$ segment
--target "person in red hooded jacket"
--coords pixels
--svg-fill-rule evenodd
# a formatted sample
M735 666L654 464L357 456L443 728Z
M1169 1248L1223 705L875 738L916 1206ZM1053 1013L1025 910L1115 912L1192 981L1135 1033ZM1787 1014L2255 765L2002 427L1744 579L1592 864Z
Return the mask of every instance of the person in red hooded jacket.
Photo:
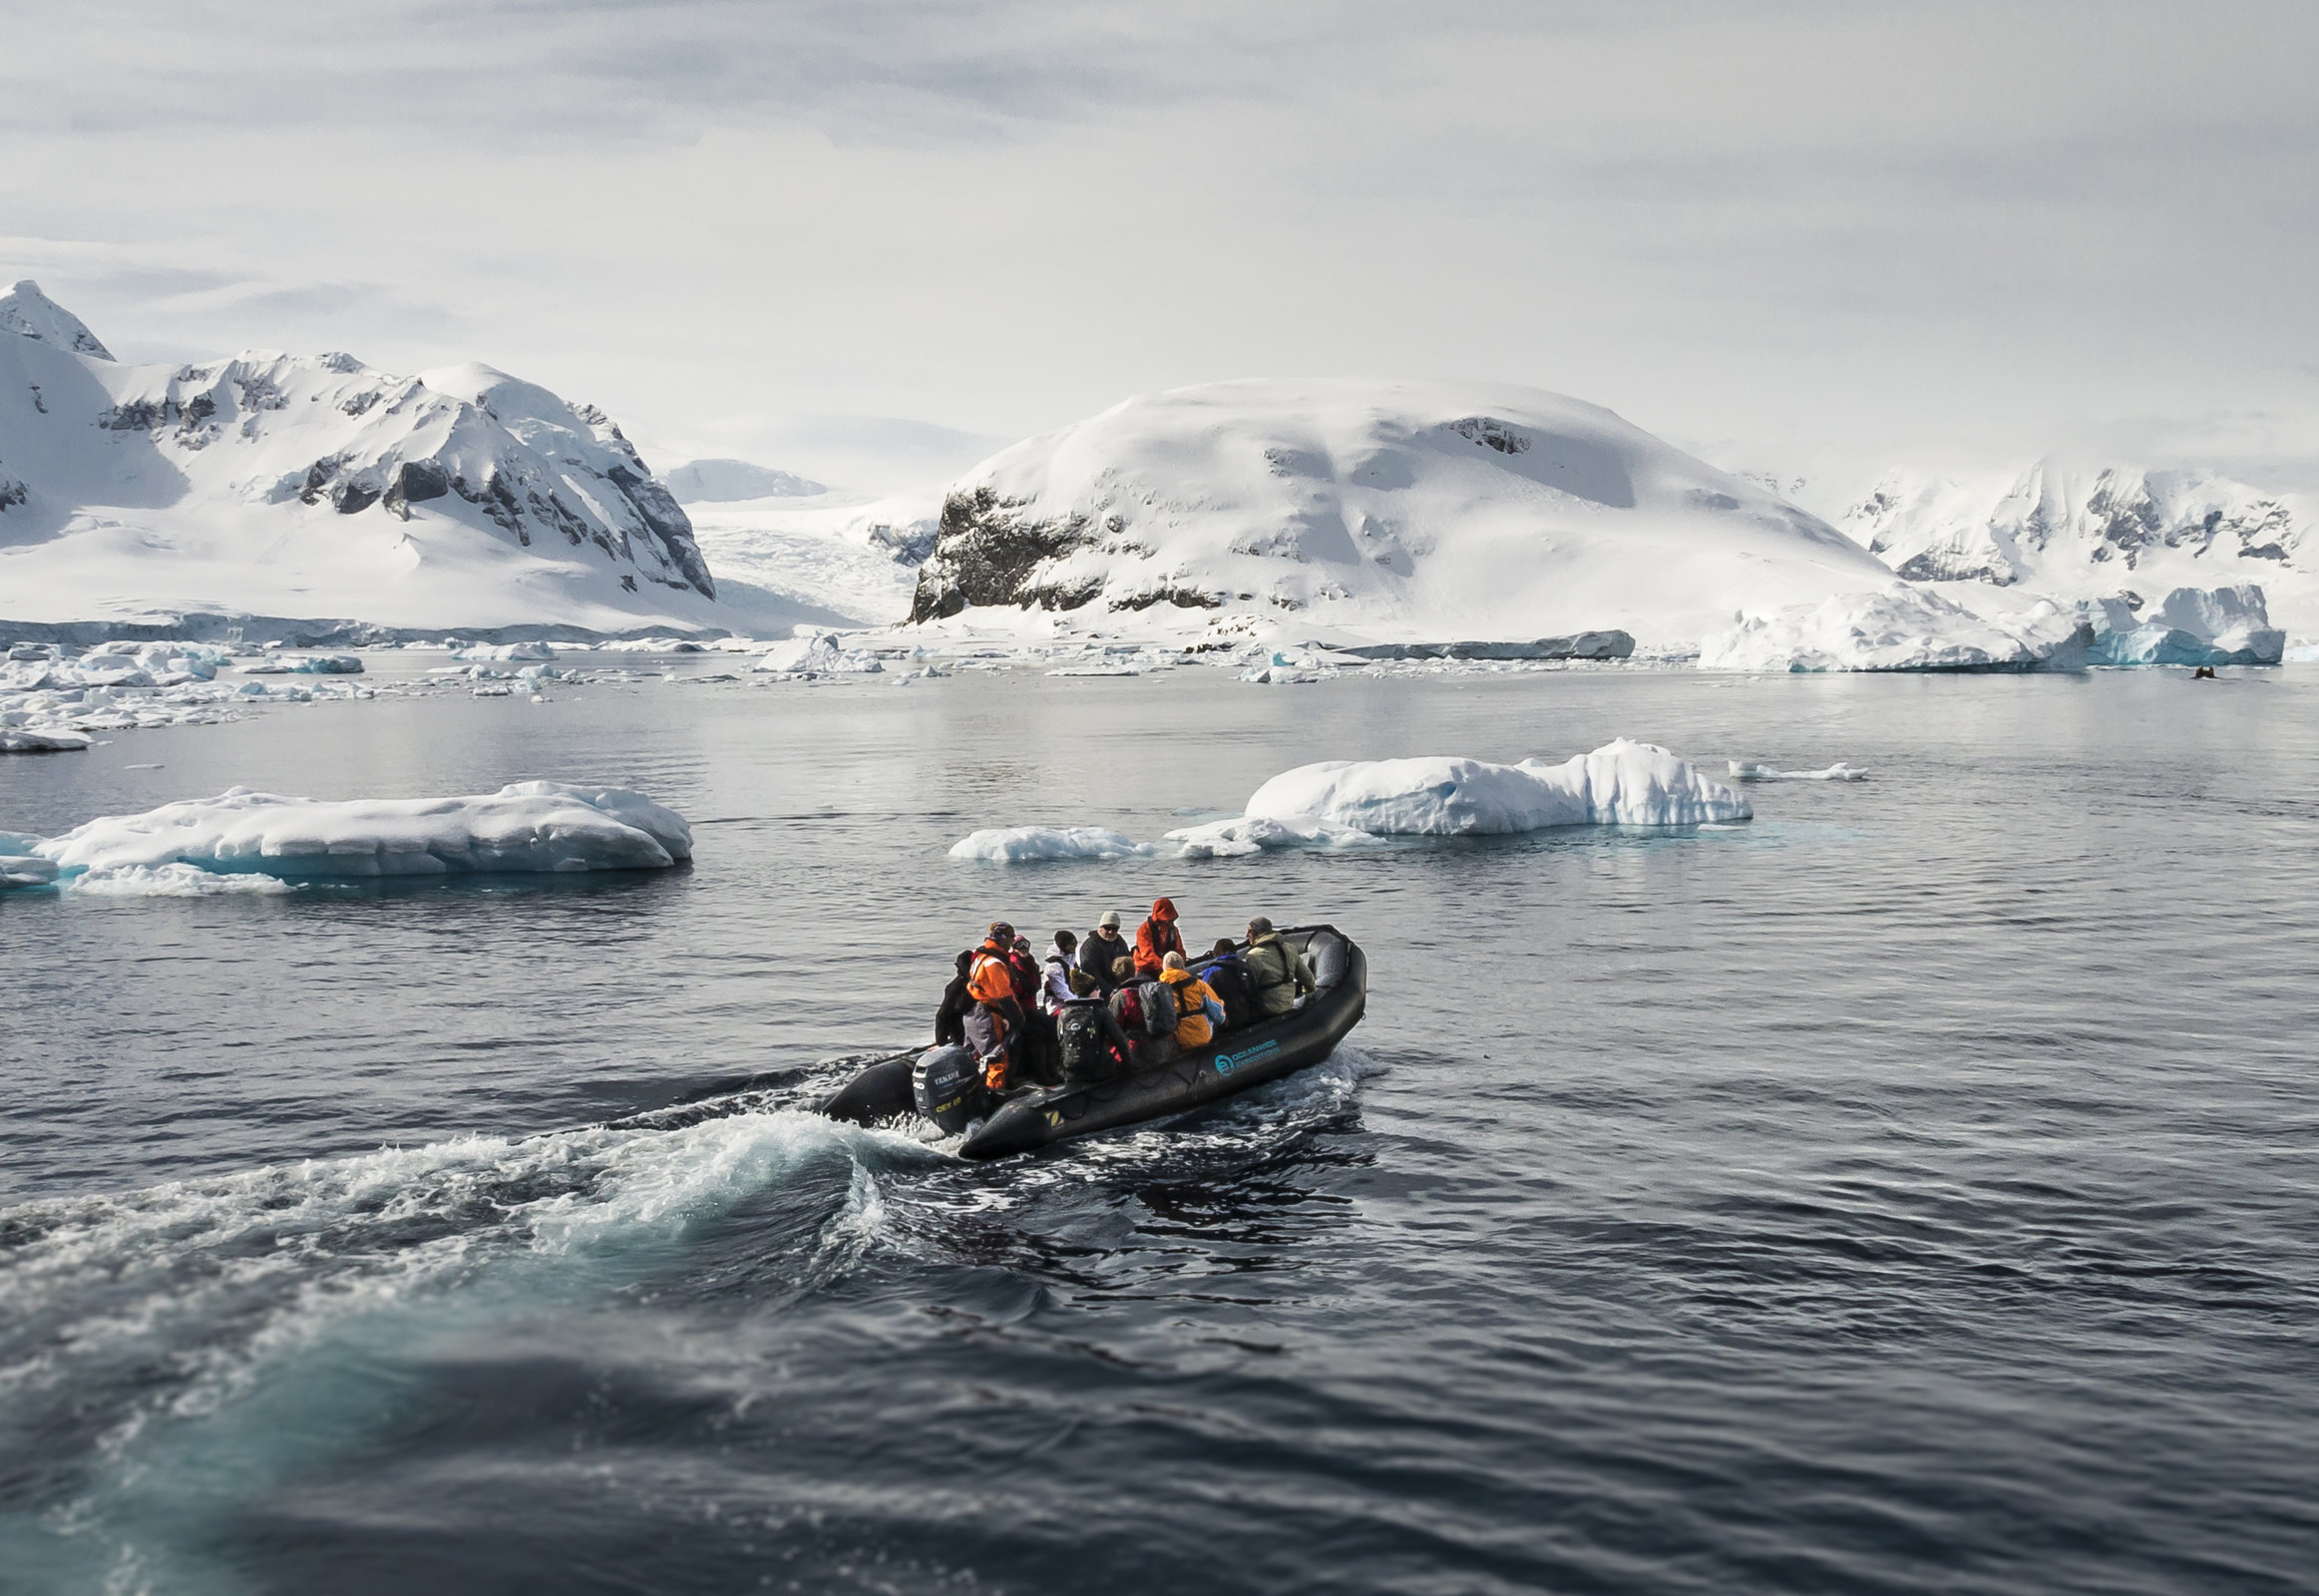
M1184 945L1177 928L1177 912L1171 900L1162 896L1155 901L1149 917L1138 927L1134 960L1135 974L1146 979L1157 979L1169 952L1184 954Z

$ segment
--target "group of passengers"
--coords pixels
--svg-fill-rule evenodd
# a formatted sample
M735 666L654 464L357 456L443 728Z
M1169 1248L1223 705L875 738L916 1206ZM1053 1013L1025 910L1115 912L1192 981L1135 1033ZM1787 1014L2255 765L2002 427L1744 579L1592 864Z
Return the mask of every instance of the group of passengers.
M962 952L936 1019L937 1044L963 1044L971 1050L986 1088L997 1092L1024 1078L1047 1085L1095 1082L1163 1063L1185 1049L1208 1045L1219 1033L1290 1013L1317 988L1315 975L1304 954L1283 941L1265 916L1249 921L1245 947L1223 938L1197 960L1188 956L1172 900L1157 899L1130 943L1121 933L1121 916L1107 912L1085 939L1059 930L1042 964L1009 923L994 922L980 947Z

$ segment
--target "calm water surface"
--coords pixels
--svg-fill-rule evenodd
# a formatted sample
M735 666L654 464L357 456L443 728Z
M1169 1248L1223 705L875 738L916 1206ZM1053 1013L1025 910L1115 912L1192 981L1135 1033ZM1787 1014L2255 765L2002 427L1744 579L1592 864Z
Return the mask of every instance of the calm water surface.
M7 899L0 1068L0 1586L29 1591L2269 1592L2319 1590L2319 1122L2311 946L2319 672L1873 680L1601 671L1255 688L1203 669L1136 681L981 674L902 685L643 685L312 707L0 766L0 828L39 832L236 784L321 796L481 791L534 775L635 785L696 820L698 862L654 879L195 900ZM1169 893L1201 939L1262 913L1345 926L1371 955L1369 1017L1331 1063L1196 1118L984 1167L799 1113L857 1054L921 1035L953 954L996 914L1043 934ZM1580 833L1219 861L969 867L944 850L977 825L1099 822L1151 839L1304 760L1423 752L1566 756L1626 733L1702 758L1870 766L1870 782L1762 784L1752 826L1670 835Z

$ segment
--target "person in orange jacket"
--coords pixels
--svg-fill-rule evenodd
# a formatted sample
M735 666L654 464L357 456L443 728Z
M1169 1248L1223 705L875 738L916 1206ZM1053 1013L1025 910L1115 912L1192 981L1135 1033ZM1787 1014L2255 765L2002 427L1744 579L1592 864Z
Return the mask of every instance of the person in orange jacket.
M1184 954L1184 946L1176 924L1178 916L1171 899L1162 896L1153 903L1150 916L1137 929L1134 968L1137 975L1149 979L1158 979L1167 953Z
M1209 1005L1219 1014L1223 1011L1221 1000L1213 991L1189 969L1182 952L1171 952L1165 956L1159 979L1174 991L1180 1016L1174 1034L1177 1045L1186 1048L1204 1046L1214 1038L1214 1027Z
M976 1005L966 1017L966 1038L983 1069L985 1087L1002 1092L1008 1084L1010 1053L1015 1049L1022 1026L1022 1008L1015 996L1016 982L1010 963L1014 940L1013 928L1005 922L992 923L985 943L977 951L967 980L966 995Z

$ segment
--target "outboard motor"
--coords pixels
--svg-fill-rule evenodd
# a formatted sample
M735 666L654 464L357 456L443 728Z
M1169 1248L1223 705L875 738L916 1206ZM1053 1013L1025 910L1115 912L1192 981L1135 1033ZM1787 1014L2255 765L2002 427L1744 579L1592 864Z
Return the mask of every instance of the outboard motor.
M981 1109L984 1094L979 1071L970 1048L955 1044L932 1047L920 1055L913 1068L913 1093L917 1111L947 1135L963 1134Z

